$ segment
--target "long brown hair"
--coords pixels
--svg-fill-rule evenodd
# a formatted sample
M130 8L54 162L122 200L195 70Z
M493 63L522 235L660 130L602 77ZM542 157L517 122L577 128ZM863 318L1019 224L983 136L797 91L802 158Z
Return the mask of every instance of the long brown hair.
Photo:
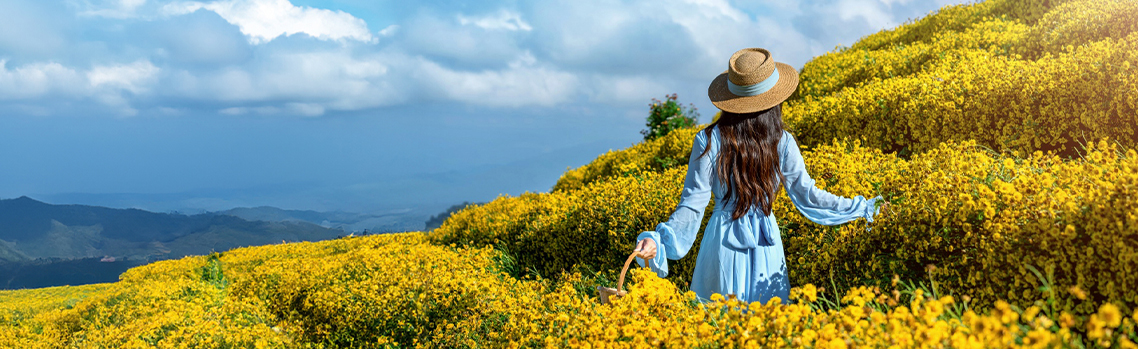
M784 179L780 169L780 158L778 152L778 146L785 127L782 121L781 104L769 109L751 113L738 114L722 111L720 117L703 130L709 138L713 129L718 126L720 131L720 146L714 174L728 187L722 200L729 203L733 196L737 196L732 217L738 219L745 215L753 205L758 207L766 216L771 213L774 198L781 183ZM700 157L707 154L710 147L706 147Z

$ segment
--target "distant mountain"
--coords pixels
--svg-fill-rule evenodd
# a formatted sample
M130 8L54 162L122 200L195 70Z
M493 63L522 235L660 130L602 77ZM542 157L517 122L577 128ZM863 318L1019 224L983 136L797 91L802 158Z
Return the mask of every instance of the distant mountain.
M118 277L112 271L156 260L180 258L189 255L200 255L215 251L225 251L236 247L271 244L283 241L319 241L347 235L343 229L326 227L300 220L277 221L247 220L233 215L212 213L189 215L150 212L136 209L118 209L81 205L53 205L25 197L0 201L0 289L25 285L50 286L52 279L66 284L69 280L102 280L97 282L115 281ZM113 261L120 264L96 273L82 272L80 266ZM82 275L67 275L66 270L79 270ZM31 270L52 271L47 277ZM37 279L32 282L25 279L34 275ZM98 279L113 274L114 279Z
M4 263L13 262L20 262L30 260L30 258L25 254L16 249L15 248L12 243L0 240L0 264Z
M320 212L308 210L289 210L266 206L250 208L236 208L216 213L220 214L229 215L252 221L281 222L306 222L319 225L327 228L340 229L349 232L361 232L366 230L370 232L380 233L391 232L418 231L423 229L423 215L409 210L401 210L382 213L355 213L339 211L327 212Z
M200 230L214 224L224 224L225 216L205 215L188 216L175 214L156 213L135 209L115 209L95 206L75 205L54 205L41 202L24 196L16 199L0 200L0 239L8 241L25 241L39 238L53 229L53 221L66 226L101 226L100 233L105 238L133 241L168 240Z

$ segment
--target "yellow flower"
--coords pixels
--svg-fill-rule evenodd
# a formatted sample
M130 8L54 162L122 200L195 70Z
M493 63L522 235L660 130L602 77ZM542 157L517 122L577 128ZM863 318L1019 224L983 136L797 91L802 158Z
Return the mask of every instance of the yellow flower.
M817 288L812 284L808 284L803 286L799 287L792 288L790 292L790 298L796 300L808 302L815 302L817 299Z
M1137 345L1127 337L1125 336L1120 336L1119 339L1119 347L1123 349L1138 349L1138 345Z
M1098 314L1107 327L1116 328L1121 325L1122 315L1120 309L1112 303L1103 303L1098 310Z
M829 340L825 348L838 349L844 349L848 347L848 346L845 340L838 338L834 338L834 339Z
M1077 298L1081 300L1085 300L1087 297L1086 293L1079 286L1075 285L1076 286L1071 286L1068 290L1069 292Z
M812 284L806 284L802 289L802 293L806 298L807 301L811 302L815 302L817 299L817 291L816 287Z

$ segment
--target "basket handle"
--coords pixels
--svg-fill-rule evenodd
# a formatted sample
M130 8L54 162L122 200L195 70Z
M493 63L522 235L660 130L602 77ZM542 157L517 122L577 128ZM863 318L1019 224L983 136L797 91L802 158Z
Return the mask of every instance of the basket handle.
M631 263L637 256L637 252L633 252L628 258L624 264L618 280L617 288L616 289L618 293L623 290L623 284L625 279L626 273ZM651 270L650 264L648 260L645 260L645 264L648 269Z

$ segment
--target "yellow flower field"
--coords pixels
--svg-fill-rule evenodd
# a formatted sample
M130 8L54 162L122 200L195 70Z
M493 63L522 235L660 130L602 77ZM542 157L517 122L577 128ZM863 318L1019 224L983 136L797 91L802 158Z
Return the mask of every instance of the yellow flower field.
M340 239L314 243L298 243L242 248L218 254L156 263L131 270L119 283L1 292L0 346L16 348L180 348L211 347L228 348L541 347L604 348L674 347L944 347L979 348L1002 347L1050 347L1081 344L1134 348L1136 314L1128 314L1112 303L1105 303L1085 319L1041 303L1022 310L1000 301L988 313L976 313L965 300L895 283L888 288L856 287L840 298L822 298L825 292L810 284L791 290L795 304L744 304L720 297L705 305L648 271L633 270L631 293L608 307L597 303L590 287L605 282L577 273L563 274L557 283L546 279L517 279L503 273L501 255L492 249L458 248L428 244L421 232Z
M1084 159L1068 160L1040 153L1022 158L997 155L973 142L949 144L906 160L854 142L839 142L803 152L809 169L823 189L845 196L878 193L895 203L895 217L878 223L868 231L864 220L836 227L819 226L799 216L784 194L775 202L774 213L780 217L792 282L841 285L841 290L860 285L885 285L895 273L907 279L925 278L927 264L939 266L935 273L945 290L972 297L984 308L1002 299L1026 306L1038 298L1039 278L1028 270L1032 267L1051 273L1057 286L1087 289L1094 297L1084 300L1065 292L1057 298L1061 309L1080 314L1091 314L1102 301L1119 301L1125 310L1134 311L1138 288L1125 286L1138 284L1138 223L1138 175L1138 157L1132 149L1125 152L1105 141L1088 147ZM430 235L435 242L497 247L517 256L519 266L534 269L539 275L549 275L581 265L602 267L620 260L633 248L633 237L667 218L677 203L686 165L661 172L644 172L593 183L580 190L503 198L459 212ZM669 279L682 287L692 272L696 251L674 264Z
M1054 151L1073 156L1079 143L1108 137L1130 148L1138 143L1133 126L1138 122L1138 89L1132 68L1138 64L1138 3L1129 0L993 1L953 7L916 22L870 36L847 48L818 57L803 66L800 88L784 110L787 120L803 145L815 146L843 137L864 138L867 145L907 156L936 148L941 142L973 140L999 151ZM1045 12L1037 22L1026 21L1015 14ZM1048 9L1048 3L1064 3Z
M871 35L846 48L815 58L803 68L799 90L785 108L787 123L803 147L807 169L822 188L839 195L883 195L896 212L871 224L861 220L837 227L818 226L798 214L783 192L774 204L786 248L792 303L745 304L718 296L703 304L687 288L697 251L670 264L671 274L664 280L645 270L632 270L628 295L607 306L598 303L594 286L614 286L616 269L633 248L635 235L667 219L678 202L695 128L682 130L624 149L603 154L588 165L567 171L549 192L507 196L457 212L434 231L249 247L131 268L116 283L0 292L0 348L512 348L517 347L654 348L850 348L1138 348L1138 134L1138 84L1131 73L1138 61L1138 2L1126 0L991 0L946 8L923 19Z

